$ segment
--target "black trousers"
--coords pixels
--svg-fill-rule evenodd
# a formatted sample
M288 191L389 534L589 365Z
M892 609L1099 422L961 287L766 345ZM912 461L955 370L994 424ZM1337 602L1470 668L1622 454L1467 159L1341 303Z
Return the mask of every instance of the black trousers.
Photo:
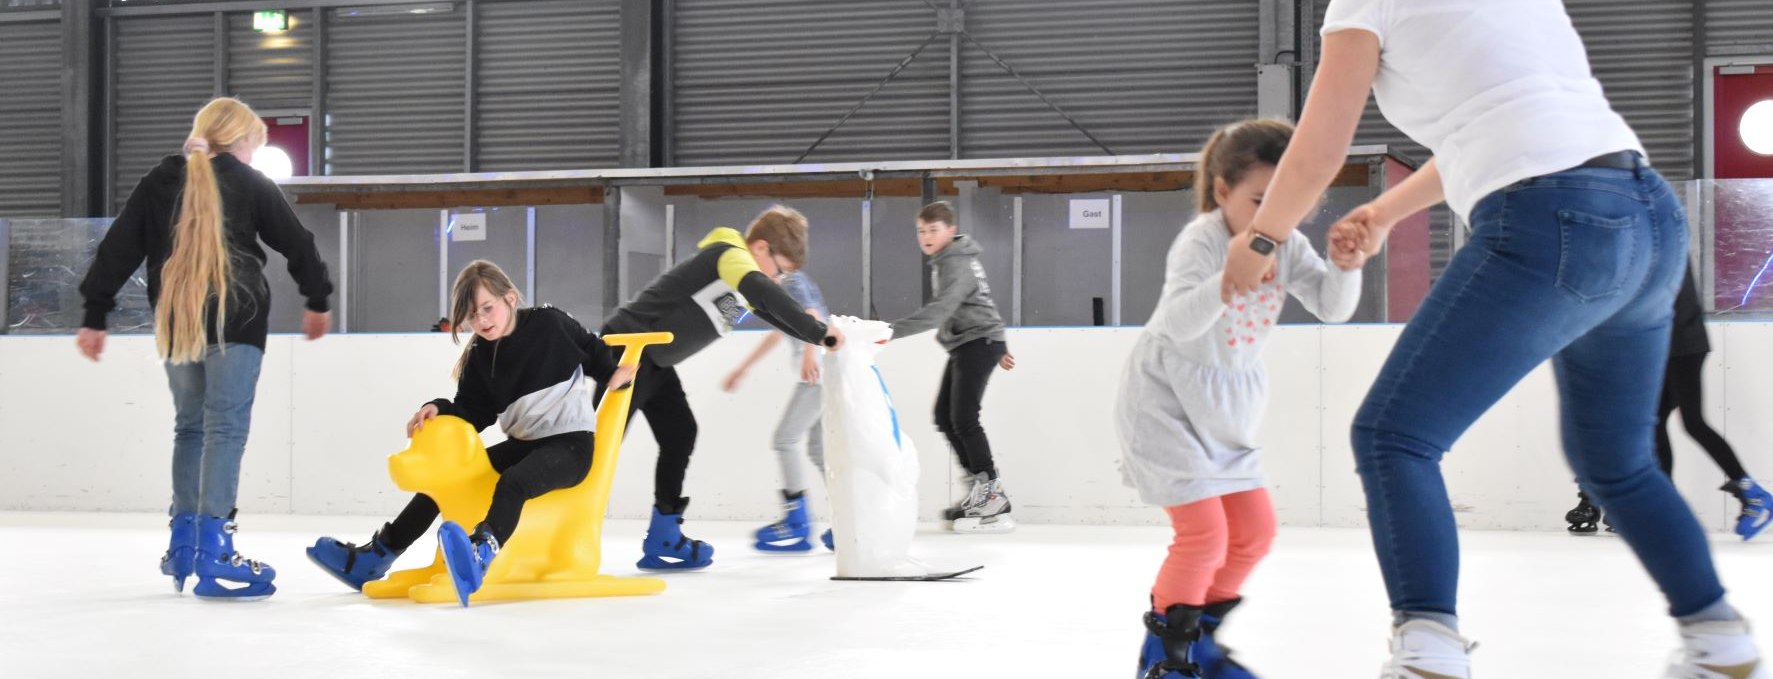
M580 431L564 433L531 441L509 439L486 449L494 470L500 473L489 510L483 524L501 544L508 540L517 527L523 506L528 501L554 490L575 486L587 477L592 461L593 432ZM426 533L439 514L437 504L425 494L415 496L398 516L384 527L381 535L385 545L402 552Z
M1671 356L1667 365L1659 410L1659 425L1656 431L1656 450L1660 466L1664 473L1672 475L1673 455L1668 426L1671 414L1678 409L1684 427L1691 438L1699 444L1732 482L1748 475L1730 445L1703 418L1703 404L1702 369L1706 354Z
M972 341L955 348L950 354L935 405L935 424L948 440L962 467L972 474L986 472L994 479L997 474L990 444L980 420L981 405L988 382L1007 350L1005 342L985 338Z

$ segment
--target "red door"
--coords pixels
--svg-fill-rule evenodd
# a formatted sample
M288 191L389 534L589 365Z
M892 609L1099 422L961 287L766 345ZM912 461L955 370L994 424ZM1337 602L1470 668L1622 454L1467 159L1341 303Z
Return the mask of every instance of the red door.
M273 147L285 153L291 159L292 176L310 176L309 131L309 116L278 116L264 118L268 131L267 147Z
M1769 118L1756 129L1743 129L1749 111L1759 105L1755 115L1773 116L1773 64L1751 66L1723 66L1714 70L1713 171L1718 181L1713 189L1715 222L1716 308L1720 310L1773 310L1773 224L1773 148L1763 141L1758 149L1750 147L1750 138L1773 138L1773 118ZM1749 127L1755 127L1755 120L1748 120Z

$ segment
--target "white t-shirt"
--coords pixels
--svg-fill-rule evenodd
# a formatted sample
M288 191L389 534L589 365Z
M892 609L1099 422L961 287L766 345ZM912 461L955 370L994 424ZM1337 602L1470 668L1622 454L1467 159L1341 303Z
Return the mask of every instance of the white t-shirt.
M1356 29L1376 34L1381 44L1380 68L1372 90L1388 122L1435 153L1449 206L1466 220L1475 204L1485 196L1514 182L1575 167L1594 157L1623 150L1644 151L1641 142L1623 118L1613 111L1589 66L1583 44L1560 0L1331 0L1321 34Z

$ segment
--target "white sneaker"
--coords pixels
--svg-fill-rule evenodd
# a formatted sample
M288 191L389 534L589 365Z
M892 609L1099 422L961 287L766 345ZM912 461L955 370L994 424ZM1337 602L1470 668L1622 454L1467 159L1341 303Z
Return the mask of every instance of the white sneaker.
M1391 641L1392 657L1382 669L1379 679L1470 679L1471 674L1469 653L1476 645L1443 625L1429 620L1413 619L1394 629L1394 635Z
M1770 670L1762 660L1747 621L1713 621L1680 626L1683 648L1675 653L1665 676L1669 679L1770 679Z

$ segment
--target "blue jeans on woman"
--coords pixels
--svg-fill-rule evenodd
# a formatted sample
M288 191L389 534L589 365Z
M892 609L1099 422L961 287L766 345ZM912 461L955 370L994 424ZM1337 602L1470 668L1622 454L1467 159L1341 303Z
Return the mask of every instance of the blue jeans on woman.
M202 516L226 517L235 509L240 471L264 351L252 345L229 343L223 351L222 345L210 345L201 362L165 366L176 410L173 467L173 513L194 512Z
M1559 392L1563 449L1583 489L1598 503L1665 594L1673 616L1694 614L1724 597L1702 528L1652 455L1658 401L1669 344L1674 300L1687 260L1688 233L1683 210L1667 183L1641 159L1636 170L1579 168L1522 181L1483 198L1471 212L1472 242L1458 253L1403 332L1356 417L1352 437L1377 555L1394 612L1455 615L1459 557L1455 521L1439 465L1443 455L1483 413L1545 359L1552 359Z

